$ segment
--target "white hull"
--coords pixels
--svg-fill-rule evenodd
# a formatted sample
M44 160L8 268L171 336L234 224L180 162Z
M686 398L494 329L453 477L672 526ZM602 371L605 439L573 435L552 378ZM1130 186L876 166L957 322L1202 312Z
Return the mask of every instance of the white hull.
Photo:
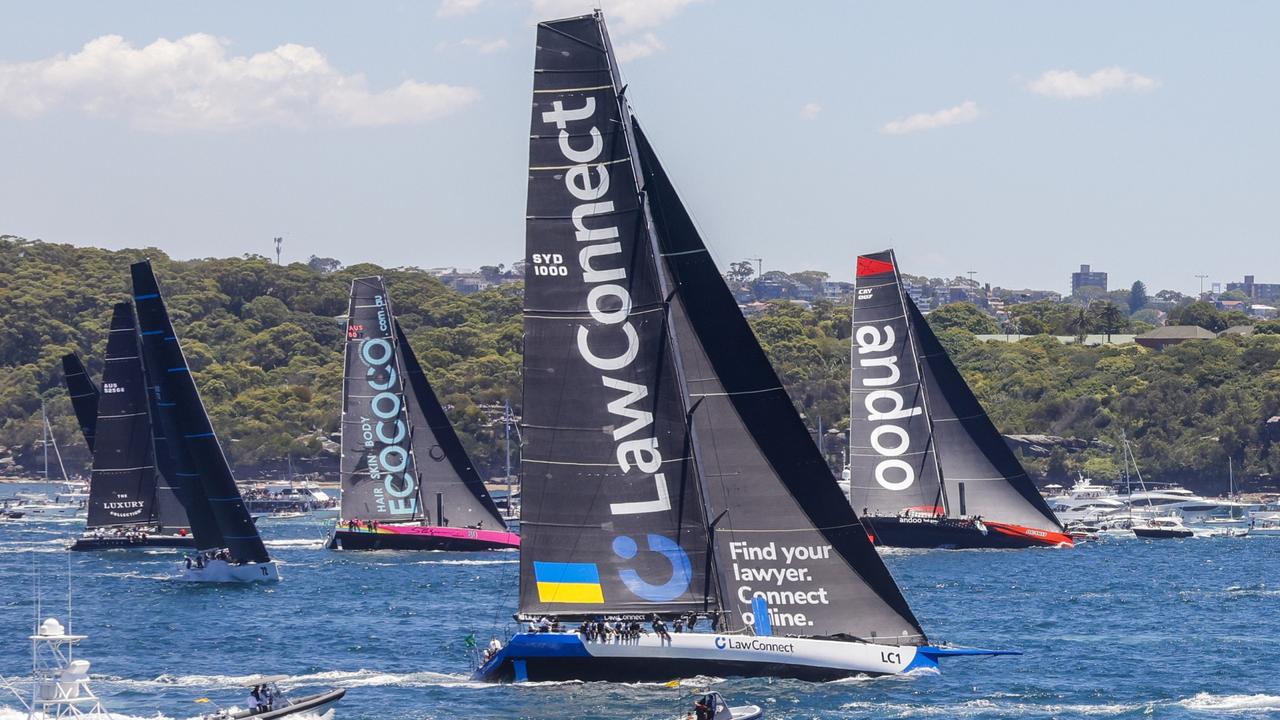
M673 633L668 641L650 633L631 640L584 641L577 633L519 633L476 673L477 679L493 681L604 680L628 682L659 681L701 675L759 677L787 677L815 680L827 680L860 675L897 675L914 670L936 668L939 656L970 654L1004 654L998 652L787 637L763 637L701 633Z
M233 565L221 560L211 560L202 568L181 568L179 573L174 579L181 582L204 583L239 583L262 582L277 582L281 579L275 561L263 563L252 563L241 565Z

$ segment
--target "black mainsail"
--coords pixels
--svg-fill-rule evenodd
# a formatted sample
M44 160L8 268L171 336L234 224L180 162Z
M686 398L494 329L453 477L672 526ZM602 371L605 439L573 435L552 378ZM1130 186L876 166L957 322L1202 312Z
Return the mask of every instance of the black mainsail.
M427 498L428 508L434 508L439 522L456 527L486 527L492 529L506 529L506 525L461 442L442 405L432 389L420 364L399 324L395 322L397 343L408 383L406 403L412 429L411 433L420 481L422 495Z
M975 517L1060 534L1062 527L1000 434L910 297L905 293L892 250L858 257L851 355L850 502L871 516L895 516L908 510L949 518Z
M518 547L519 537L508 531L434 392L394 315L391 300L381 276L353 279L349 308L344 359L341 474L342 492L341 516L328 547L346 549L482 550Z
M96 448L94 452L86 528L90 530L112 526L150 524L153 519L157 479L146 383L144 378L133 306L129 303L118 303L114 307L105 353L101 395L98 403Z
M144 342L150 345L148 370L159 391L155 404L162 413L171 412L171 422L163 428L169 452L174 461L175 472L187 496L194 534L200 549L226 547L234 560L266 564L270 558L240 495L230 468L212 427L170 319L149 260L131 265L134 295ZM197 516L206 521L211 516L221 543L214 540L206 523L197 521Z
M652 148L637 126L624 99L604 27L597 15L539 24L529 171L525 313L524 461L520 613L567 616L638 612L672 614L693 610L712 614L724 633L759 626L752 607L763 599L776 632L797 637L875 638L901 645L923 644L923 632L814 446L798 414L738 309Z
M87 372L83 363L77 354L71 353L62 357L64 379L77 421L83 437L91 453L94 451L99 390Z
M390 300L381 277L366 277L353 279L348 317L343 387L341 478L341 519L387 522L408 522L428 518L429 508L424 507L412 438L412 425L406 408L405 377Z

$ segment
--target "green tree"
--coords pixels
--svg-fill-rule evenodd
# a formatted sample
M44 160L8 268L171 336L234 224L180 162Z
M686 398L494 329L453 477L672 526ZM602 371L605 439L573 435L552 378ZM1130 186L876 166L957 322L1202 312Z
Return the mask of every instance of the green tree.
M1128 306L1131 315L1144 308L1148 303L1147 291L1144 283L1140 280L1135 280L1130 289Z
M995 319L972 303L964 302L958 302L941 306L930 313L927 317L930 326L938 333L950 329L960 329L972 334L996 334L1001 331Z
M1108 300L1101 300L1092 304L1089 309L1089 313L1092 317L1092 323L1094 327L1106 334L1108 343L1112 333L1121 331L1127 324L1127 318L1118 305Z
M1176 307L1169 315L1168 325L1191 325L1198 326L1213 332L1220 332L1228 327L1226 320L1211 302L1198 300L1187 304Z

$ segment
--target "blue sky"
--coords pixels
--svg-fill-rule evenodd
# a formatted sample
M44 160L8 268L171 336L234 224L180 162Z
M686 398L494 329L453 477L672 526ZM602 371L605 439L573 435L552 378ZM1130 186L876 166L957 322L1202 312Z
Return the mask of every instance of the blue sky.
M1254 273L1261 282L1280 282L1280 42L1280 4L1260 2L886 3L701 0L604 0L635 107L721 264L758 255L767 269L819 269L848 280L855 254L893 246L906 273L953 276L971 270L992 284L1066 289L1070 272L1083 262L1110 273L1113 288L1142 278L1151 289L1196 290L1200 272L1221 283ZM155 245L180 258L272 251L271 237L284 235L286 262L314 254L391 265L471 267L521 258L534 21L591 7L581 0L437 0L425 2L3 3L0 33L0 233L104 247Z

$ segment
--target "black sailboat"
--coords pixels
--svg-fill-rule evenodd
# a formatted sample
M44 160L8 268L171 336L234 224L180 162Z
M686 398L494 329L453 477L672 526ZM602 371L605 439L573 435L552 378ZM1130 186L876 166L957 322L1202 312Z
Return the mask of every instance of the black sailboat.
M159 547L195 548L185 510L166 479L162 477L156 463L156 446L148 386L145 376L133 306L128 302L114 305L104 362L101 392L94 394L95 418L85 438L95 437L85 533L73 543L71 550ZM92 382L86 375L75 378L68 374L67 383L75 404L78 393L83 405Z
M538 25L529 175L525 307L523 501L519 615L532 626L502 647L495 641L476 676L488 680L661 680L697 674L834 678L860 674L892 674L935 665L939 655L982 652L933 648L834 480L733 298L624 98L603 20L599 13Z
M905 294L892 250L858 257L851 348L851 419L849 437L850 500L877 544L896 547L1017 548L1036 546L1072 546L1072 542L968 386L911 298Z
M62 363L67 391L83 437L91 453L94 451L99 390L78 355L73 352L62 356Z
M163 300L149 260L131 265L134 296L142 338L144 363L154 392L152 405L160 419L164 443L162 471L167 463L180 488L199 553L179 579L198 582L243 582L280 580L277 567L270 557L241 496L203 404Z
M396 319L382 277L355 278L352 285L345 350L342 424L341 513L328 547L346 549L450 550L487 550L519 547L519 537L508 530L434 392Z

